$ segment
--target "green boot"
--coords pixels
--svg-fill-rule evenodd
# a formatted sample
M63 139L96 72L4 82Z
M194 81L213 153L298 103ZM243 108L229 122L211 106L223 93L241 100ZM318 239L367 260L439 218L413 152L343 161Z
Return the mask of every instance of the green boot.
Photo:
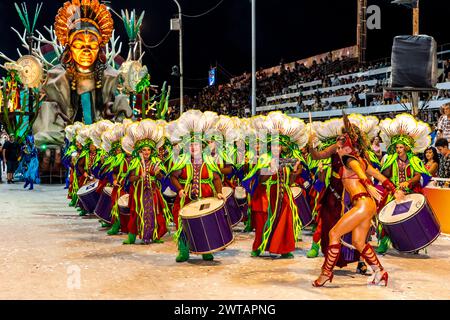
M161 239L156 239L152 241L154 242L152 243L157 243L161 244L165 242Z
M103 221L98 221L101 223L101 227L104 228L110 228L111 226L112 225Z
M110 228L107 232L108 235L115 235L119 233L120 227L120 220L116 220L114 224L112 225L111 230Z
M261 253L259 249L257 250L255 250L251 252L251 256L253 257L257 257L260 256Z
M124 243L122 244L134 244L136 239L136 235L131 233L128 233L128 238L122 242Z
M181 239L179 239L178 242L178 254L176 258L176 262L184 262L188 260L189 258L189 249L187 243Z
M320 249L320 244L313 241L311 247L311 248L307 253L307 258L313 258L318 257Z
M289 252L291 253L283 254L282 253L281 258L284 259L293 259L294 257L293 253Z
M88 212L82 209L79 211L79 216L85 216L89 213Z
M202 259L206 261L212 261L214 260L214 256L211 254L202 254Z
M384 236L380 241L377 249L376 250L377 253L381 254L385 254L389 248L389 244L390 240L388 236Z
M75 207L77 200L74 196L69 204L70 207Z

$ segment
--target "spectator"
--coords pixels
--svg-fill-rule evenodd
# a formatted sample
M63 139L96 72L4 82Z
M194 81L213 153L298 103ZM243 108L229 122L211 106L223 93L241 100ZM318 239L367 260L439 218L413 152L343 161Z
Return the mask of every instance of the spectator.
M439 178L443 178L446 179L450 178L450 151L448 147L449 144L447 139L441 138L436 141L436 147L438 151L441 155L441 158L439 162L439 167L438 174ZM448 186L449 184L447 181L446 185Z
M372 141L372 146L371 146L373 151L379 160L381 161L382 157L383 157L383 153L381 149L380 142L381 144L381 140L377 135Z
M439 166L439 156L437 151L435 147L430 147L425 150L424 155L424 159L425 167L431 175L433 177L437 177Z
M6 141L3 146L3 160L6 164L7 168L7 183L9 184L14 183L13 179L15 171L16 171L18 163L18 156L20 148L19 144L16 142L13 134L11 134L9 138L9 141Z
M450 105L448 104L447 104L443 106L442 110L443 114L439 119L437 129L438 129L438 133L437 137L447 139L445 140L450 141Z

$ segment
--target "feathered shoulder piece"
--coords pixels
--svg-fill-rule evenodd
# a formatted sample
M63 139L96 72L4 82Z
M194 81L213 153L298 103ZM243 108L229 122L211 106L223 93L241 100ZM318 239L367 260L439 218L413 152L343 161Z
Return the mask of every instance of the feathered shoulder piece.
M381 128L380 137L386 145L389 154L395 154L395 146L398 144L402 144L410 149L415 154L423 152L431 143L431 139L430 135L431 131L429 125L421 121L416 120L411 114L401 114L392 119L385 119L380 122L380 130Z

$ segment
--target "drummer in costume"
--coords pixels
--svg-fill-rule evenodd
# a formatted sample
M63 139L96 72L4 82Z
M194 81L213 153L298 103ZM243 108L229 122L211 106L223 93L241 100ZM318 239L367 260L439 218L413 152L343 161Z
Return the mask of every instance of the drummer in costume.
M283 158L292 158L292 151L303 147L307 141L304 122L299 119L289 117L279 112L271 112L261 123L261 117L253 124L256 130L265 130L269 137L267 142L271 142L270 152L260 155L257 164L245 178L243 184L252 195L252 206L255 231L255 238L251 255L255 257L266 251L276 254L280 254L282 258L292 258L296 242L301 231L302 226L292 194L291 186L301 171L300 161L296 159L288 165L283 165ZM252 190L251 184L256 187Z
M112 207L111 213L112 221L112 228L106 233L109 235L117 235L120 229L127 230L127 226L121 226L121 223L119 215L119 201L120 197L126 194L126 174L128 170L130 159L122 148L121 141L125 133L126 126L132 122L129 120L125 119L123 123L117 123L111 128L102 134L102 148L108 154L101 170L107 174L111 174L113 182L112 181L113 190L111 195Z
M182 227L181 218L179 214L181 209L192 201L210 197L216 197L224 200L222 193L222 183L221 172L213 158L203 153L202 147L206 147L205 132L213 128L218 119L217 114L210 112L205 112L205 114L198 110L189 110L181 115L181 117L169 128L170 132L168 134L172 142L177 144L184 150L179 154L174 154L174 162L170 170L171 182L176 187L178 194L173 209L173 215L177 230L175 236L178 246L178 255L175 261L182 262L189 260L189 249L187 237ZM213 255L209 253L201 255L204 260L213 260Z
M237 118L233 117L233 118L227 116L221 115L218 120L215 126L211 131L206 133L208 145L205 152L213 157L217 164L222 174L223 181L222 182L223 185L234 189L234 186L231 181L232 179L234 159L234 152L232 137L233 130L237 130L236 126Z
M80 122L76 122L75 124L67 126L65 129L65 136L68 142L68 146L63 157L62 161L66 167L69 172L69 178L68 199L72 201L68 205L74 208L77 203L77 193L79 188L78 184L78 180L76 171L75 166L79 156L82 150L82 146L77 140L77 134L79 129L83 127L83 124Z
M138 234L144 244L155 243L163 243L161 239L167 232L167 226L172 218L166 202L162 195L160 181L165 174L165 169L162 162L158 157L158 152L163 143L164 131L163 127L157 125L155 121L147 119L138 123L134 123L127 126L125 135L122 141L122 148L128 153L132 155L132 159L129 166L127 175L130 182L130 218L128 226L128 238L122 243L127 244L134 244Z
M315 178L314 187L319 195L313 210L317 213L317 227L314 233L311 249L307 252L307 257L317 257L320 247L325 255L328 244L328 233L341 216L342 210L341 196L343 192L342 182L340 181L339 171L342 166L339 156L336 153L337 147L336 140L342 133L342 118L335 118L324 122L313 122L307 130L308 134L312 133L309 138L309 153L311 157L311 167L315 174ZM342 259L336 264L340 267L344 267L348 264ZM312 145L318 145L317 151Z
M96 156L92 165L92 174L94 178L99 180L99 183L96 192L101 195L105 187L112 182L111 174L100 169L104 166L103 165L104 161L108 154L101 146L102 142L101 137L104 132L112 128L114 124L108 120L102 120L91 125L90 136L91 140L97 151ZM111 227L111 224L101 221L100 222L103 227Z
M169 138L166 133L171 130L167 130L168 126L173 125L174 121L169 123L164 120L157 120L156 123L164 129L165 134L163 138L163 143L159 150L158 156L162 162L168 173L173 163L173 149L178 147L172 145ZM168 174L161 179L161 184L163 195L171 211L176 197L177 196L176 189L171 182L170 175Z
M82 150L77 160L75 167L77 182L79 188L83 187L87 183L91 182L95 179L93 175L93 165L97 157L97 149L90 138L90 125L84 125L79 131L77 137L77 141L82 145ZM80 216L85 216L88 212L83 208L79 208Z
M381 169L382 173L390 179L396 187L402 190L405 194L414 193L422 193L422 187L427 185L431 178L429 173L422 162L415 154L421 153L431 144L430 131L428 124L416 120L412 115L406 114L401 114L392 119L386 119L380 122L381 131L380 136L387 147L388 155L383 164ZM379 245L376 252L383 254L389 249L390 240L380 225L379 230ZM388 199L388 202L393 199Z
M333 280L333 270L337 263L341 252L341 237L352 231L352 244L371 267L374 273L368 284L378 285L382 284L387 285L388 281L388 275L379 261L374 250L367 241L367 237L371 224L371 220L377 211L377 205L376 201L382 201L382 194L374 187L371 176L381 182L386 189L392 194L395 192L395 186L375 168L370 163L370 158L366 152L369 145L366 135L344 115L345 130L338 140L337 152L343 164L341 175L344 188L350 194L352 207L347 213L342 216L329 233L329 243L325 255L325 260L320 275L313 283L314 287L322 286L327 282ZM401 196L396 192L396 198Z

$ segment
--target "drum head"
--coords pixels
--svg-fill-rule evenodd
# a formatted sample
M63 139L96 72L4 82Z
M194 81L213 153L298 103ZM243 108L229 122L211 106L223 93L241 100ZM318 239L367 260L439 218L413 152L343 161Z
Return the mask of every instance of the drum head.
M167 187L163 193L163 195L167 196L165 197L173 198L177 196L177 192L176 194L170 187Z
M229 187L223 187L222 189L222 193L227 200L233 193L233 189Z
M408 194L402 202L398 203L394 200L387 204L381 211L379 215L379 219L381 223L388 224L394 224L407 219L415 215L426 203L426 198L421 194Z
M239 186L235 188L235 190L234 194L236 199L246 199L247 197L246 191L243 187Z
M129 194L124 194L126 195L121 196L118 201L118 205L121 207L128 207L129 205Z
M302 193L302 189L299 187L291 187L291 190L294 198L296 198Z
M103 190L104 193L110 196L112 195L113 188L111 187L105 187Z
M94 181L89 183L85 185L80 188L77 194L80 195L82 195L87 194L96 190L98 186L99 181L97 180Z
M180 211L180 216L185 219L189 219L196 218L208 215L215 212L219 209L224 206L224 200L219 199L211 197L192 202L183 207Z

